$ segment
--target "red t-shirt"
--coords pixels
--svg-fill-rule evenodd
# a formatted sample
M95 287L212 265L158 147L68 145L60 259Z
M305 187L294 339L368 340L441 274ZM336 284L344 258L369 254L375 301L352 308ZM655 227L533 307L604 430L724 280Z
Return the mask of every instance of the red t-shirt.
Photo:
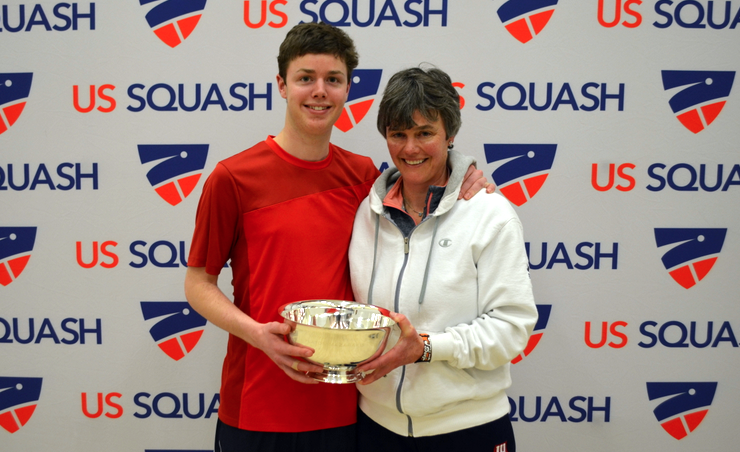
M204 186L197 212L195 229L188 262L190 267L205 267L207 274L218 275L228 260L233 270L234 304L258 322L283 321L277 310L286 303L310 299L353 300L347 254L355 213L379 174L370 158L356 155L330 144L329 156L320 162L307 162L287 154L269 136L266 141L218 163ZM228 425L247 430L260 431L295 432L338 427L353 424L356 419L356 390L354 385L304 384L293 381L261 351L230 334L222 373L219 418Z

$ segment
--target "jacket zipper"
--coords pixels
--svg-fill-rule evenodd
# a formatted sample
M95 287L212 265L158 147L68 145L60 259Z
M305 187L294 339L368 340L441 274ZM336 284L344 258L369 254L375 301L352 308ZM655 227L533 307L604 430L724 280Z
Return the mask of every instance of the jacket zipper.
M399 313L400 303L400 289L408 260L410 236L413 230L408 235L404 237L404 261L397 282L394 304L395 311ZM396 406L398 411L402 414L406 415L408 422L408 436L413 438L413 429L411 417L405 413L404 413L401 402L401 394L406 372L406 364L402 368L402 373L396 391Z
M410 249L410 237L413 232L419 225L417 225L409 232L408 236L404 235L404 261L397 280L396 291L394 297L394 308L395 312L399 312L400 304L400 288L408 261L408 256ZM401 403L401 393L405 377L406 366L405 364L402 368L401 374L396 391L396 407L399 412L407 417L408 423L408 436L413 438L413 427L411 417L404 412ZM403 235L403 231L392 221L391 222ZM427 219L425 217L422 222Z
M410 248L410 237L414 230L422 223L428 219L431 215L426 217L418 224L413 227L407 236L404 235L404 261L398 276L394 303L395 312L399 312L401 282L403 278L408 261L408 256ZM399 412L407 417L408 423L408 436L413 438L413 425L411 417L403 411L401 403L401 393L405 377L406 365L402 366L402 371L396 391L396 407ZM400 231L403 232L393 221L389 221ZM428 206L431 199L431 195L427 201Z

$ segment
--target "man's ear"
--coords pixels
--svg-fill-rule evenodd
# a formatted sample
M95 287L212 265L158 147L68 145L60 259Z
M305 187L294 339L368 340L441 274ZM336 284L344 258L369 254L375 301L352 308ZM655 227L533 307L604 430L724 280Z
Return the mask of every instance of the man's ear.
M278 74L277 76L276 74L276 79L279 91L282 98L287 99L287 86L283 78Z

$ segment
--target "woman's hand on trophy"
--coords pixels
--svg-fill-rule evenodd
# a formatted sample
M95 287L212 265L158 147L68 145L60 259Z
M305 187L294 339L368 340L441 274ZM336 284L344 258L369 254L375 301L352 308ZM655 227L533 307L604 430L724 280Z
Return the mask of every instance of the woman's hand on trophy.
M405 315L397 313L391 312L390 316L398 325L401 331L400 337L397 343L388 352L373 360L362 363L357 370L367 374L358 384L364 385L369 384L381 378L397 367L416 362L421 356L424 350L424 344L422 339Z

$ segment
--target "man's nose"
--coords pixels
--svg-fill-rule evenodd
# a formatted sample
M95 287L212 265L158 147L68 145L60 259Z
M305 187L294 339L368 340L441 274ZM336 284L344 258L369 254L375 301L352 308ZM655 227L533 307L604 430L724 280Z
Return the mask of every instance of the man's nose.
M320 97L322 98L326 96L326 91L325 84L323 80L319 80L315 83L313 93L313 97Z

